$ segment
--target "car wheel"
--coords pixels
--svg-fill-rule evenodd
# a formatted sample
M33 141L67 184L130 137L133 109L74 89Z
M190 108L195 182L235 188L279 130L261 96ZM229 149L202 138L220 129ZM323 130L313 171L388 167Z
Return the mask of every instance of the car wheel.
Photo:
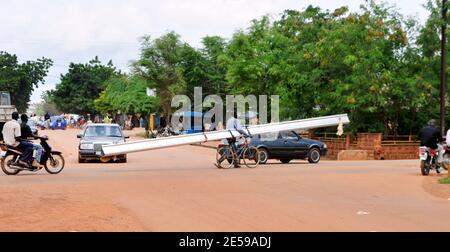
M78 159L78 163L85 163L85 159L82 159L79 155Z
M125 154L124 157L121 159L120 160L121 163L127 163L127 157Z
M281 163L286 164L287 164L292 160L290 159L280 159Z
M260 148L259 151L260 162L258 163L262 164L266 164L269 158L269 154L267 150L268 149L262 148Z
M321 158L320 150L316 148L313 148L309 151L308 156L308 161L309 163L313 163L314 164L319 162Z

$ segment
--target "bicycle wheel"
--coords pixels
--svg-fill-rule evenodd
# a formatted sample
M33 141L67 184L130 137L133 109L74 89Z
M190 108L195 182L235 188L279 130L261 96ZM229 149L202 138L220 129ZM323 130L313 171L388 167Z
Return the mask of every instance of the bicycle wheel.
M252 146L250 147L248 147L244 150L242 158L244 162L245 165L249 168L255 168L259 165L260 159L260 153L258 149L256 147Z
M232 167L234 165L235 155L231 147L229 146L223 146L218 149L216 153L216 166L219 168L224 169L228 169Z

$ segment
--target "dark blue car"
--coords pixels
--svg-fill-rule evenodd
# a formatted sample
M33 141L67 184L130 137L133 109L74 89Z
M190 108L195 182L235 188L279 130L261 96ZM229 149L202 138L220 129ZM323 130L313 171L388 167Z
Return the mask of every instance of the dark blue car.
M65 130L67 126L67 122L66 121L63 117L59 116L53 116L52 118L51 116L49 128L53 130L57 129L61 129Z
M269 134L254 136L251 141L251 145L257 147L260 151L260 163L264 164L270 159L277 159L284 163L288 163L294 159L307 159L311 163L318 163L323 155L327 154L327 148L326 144L319 141L303 138L293 131L288 131L284 132L280 132L275 134Z

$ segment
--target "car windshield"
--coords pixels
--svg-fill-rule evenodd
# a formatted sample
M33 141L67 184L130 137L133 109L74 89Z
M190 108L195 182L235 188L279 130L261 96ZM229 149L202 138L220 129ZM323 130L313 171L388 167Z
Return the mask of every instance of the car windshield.
M122 137L122 135L119 127L117 126L88 126L85 132L85 137Z

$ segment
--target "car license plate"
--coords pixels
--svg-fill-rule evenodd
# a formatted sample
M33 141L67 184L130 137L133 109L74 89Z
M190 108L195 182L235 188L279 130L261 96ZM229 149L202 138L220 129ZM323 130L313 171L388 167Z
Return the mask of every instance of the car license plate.
M61 127L61 123L58 123L58 127Z

